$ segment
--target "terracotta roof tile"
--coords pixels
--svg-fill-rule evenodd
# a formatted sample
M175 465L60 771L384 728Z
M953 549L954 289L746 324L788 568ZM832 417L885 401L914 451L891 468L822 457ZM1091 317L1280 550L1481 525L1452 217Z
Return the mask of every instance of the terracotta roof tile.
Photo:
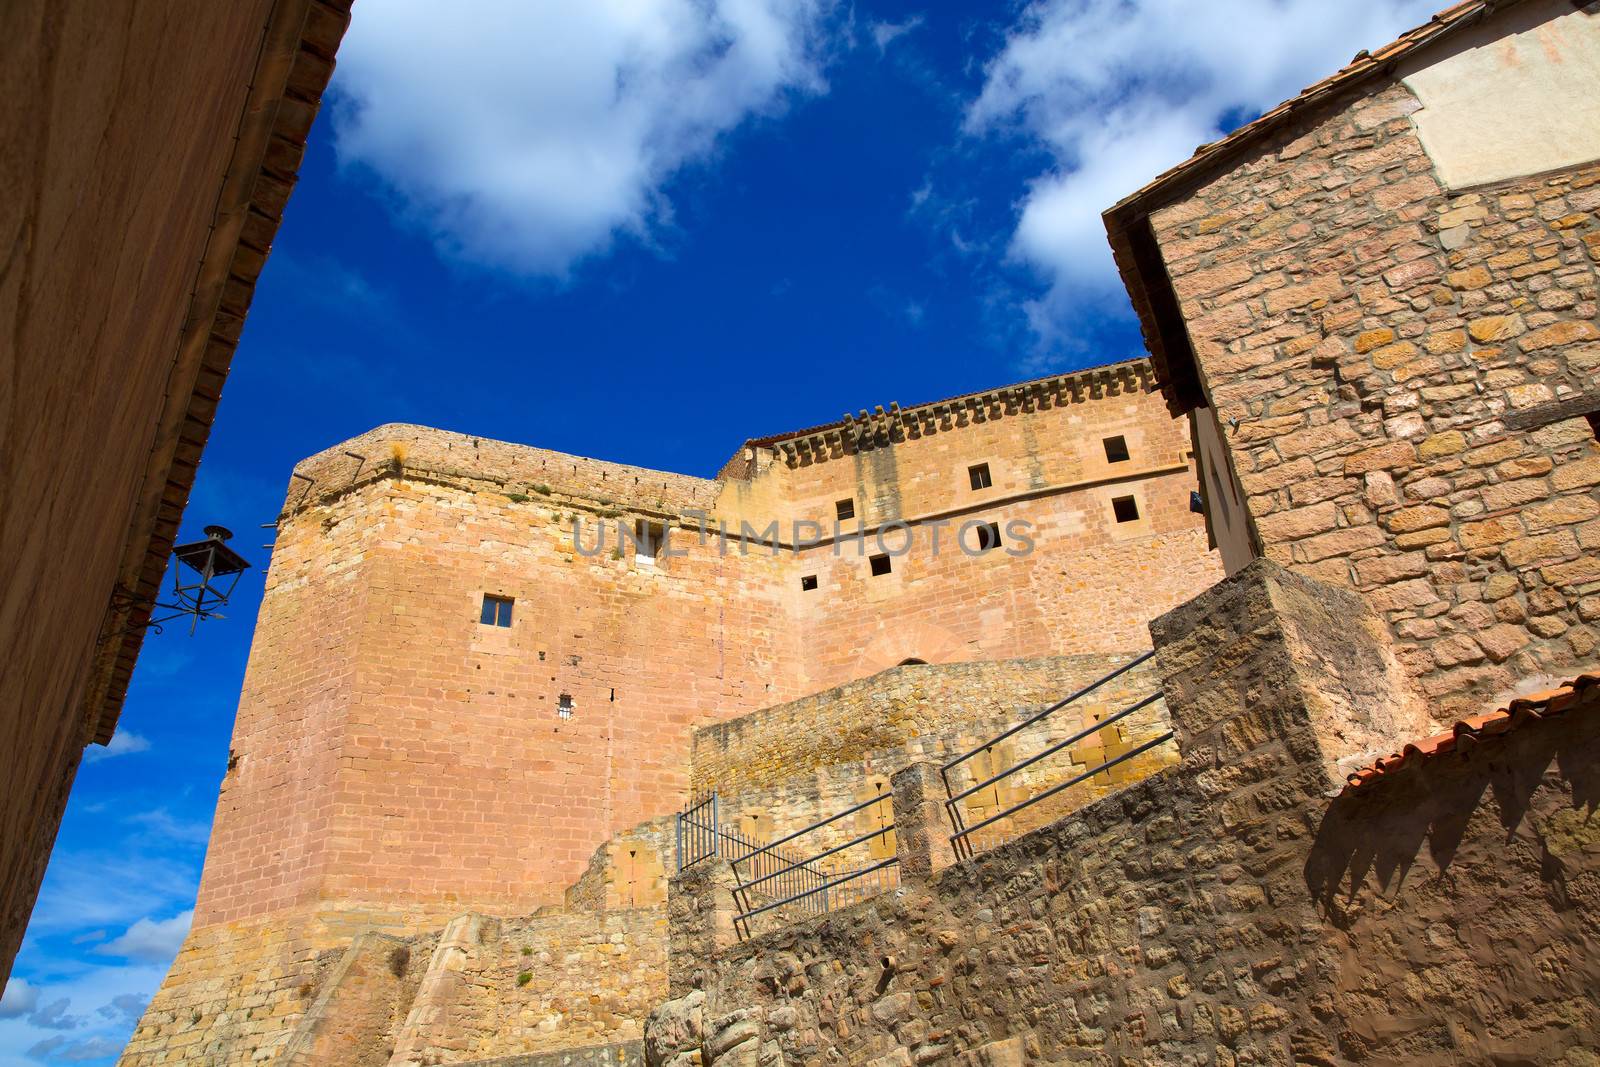
M1381 758L1347 776L1346 793L1362 788L1375 780L1477 743L1482 739L1500 736L1531 722L1561 714L1580 706L1588 710L1600 709L1600 673L1585 673L1556 689L1530 694L1513 699L1503 708L1456 722L1450 730L1406 745L1401 752Z

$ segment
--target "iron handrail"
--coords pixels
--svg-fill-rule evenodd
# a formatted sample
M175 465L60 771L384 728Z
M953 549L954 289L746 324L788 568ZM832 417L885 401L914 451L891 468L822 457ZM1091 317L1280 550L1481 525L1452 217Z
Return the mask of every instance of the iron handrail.
M952 840L961 839L1032 804L1045 799L1059 792L1170 740L1174 735L1170 731L1075 777L1014 805L969 827L963 827L952 836Z
M826 882L820 885L783 899L739 914L737 918L745 924L748 937L748 920L760 914L837 886L887 867L898 864L899 860L897 856L885 859L869 866L846 874L838 879Z
M1098 721L1087 728L1047 748L1031 757L949 798L946 802L947 807L1057 752L1161 699L1163 694L1159 691L1103 720Z
M793 863L789 866L742 884L745 889L749 888L794 870L804 868L806 864L816 862L852 847L894 831L895 825L891 823L839 845Z
M1115 678L1152 658L1156 654L1152 649L1087 686L984 742L973 749L943 765L942 771L947 772L981 752L1093 691Z
M892 794L883 793L869 799L776 840L768 842L768 847L775 847L797 838L816 829L890 798Z

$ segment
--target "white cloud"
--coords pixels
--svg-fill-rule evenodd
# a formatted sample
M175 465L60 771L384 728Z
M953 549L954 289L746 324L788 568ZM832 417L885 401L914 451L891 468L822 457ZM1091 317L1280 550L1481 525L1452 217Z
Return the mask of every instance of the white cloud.
M137 753L149 750L151 745L148 739L129 730L123 729L116 732L109 743L103 746L91 745L85 751L84 762L93 763L119 756Z
M895 40L923 25L924 17L919 14L898 23L883 21L872 22L869 26L869 31L880 55L886 52L888 48Z
M203 844L209 839L210 823L197 820L188 820L175 817L164 807L152 810L134 813L126 817L126 822L136 825L159 842L169 844Z
M123 935L95 949L96 953L158 963L171 960L175 956L188 932L192 921L193 913L192 908L166 920L153 920L148 917L141 918L129 927Z
M22 978L12 977L7 983L0 998L0 1019L17 1018L31 1014L37 1009L39 998L39 990Z
M53 856L29 926L29 934L42 936L67 932L75 933L100 927L120 927L149 914L169 914L173 908L193 902L197 890L198 863L127 848L126 842L119 851L57 849Z
M577 261L608 248L619 233L648 243L672 215L662 187L673 174L713 153L718 139L754 115L775 113L795 94L823 91L820 51L832 0L590 0L482 0L457 16L440 19L437 4L420 0L389 0L361 13L342 45L336 79L335 138L341 162L368 167L395 191L408 213L451 257L535 275L563 276Z
M1019 132L1054 156L1052 166L1032 180L1021 200L1009 256L1034 268L1049 288L1026 308L1031 327L1046 345L1060 344L1084 314L1121 307L1121 293L1099 216L1102 211L1212 140L1343 66L1359 49L1380 45L1429 17L1440 0L1212 0L1035 0L1008 33L1002 51L987 65L985 85L965 116L968 133Z

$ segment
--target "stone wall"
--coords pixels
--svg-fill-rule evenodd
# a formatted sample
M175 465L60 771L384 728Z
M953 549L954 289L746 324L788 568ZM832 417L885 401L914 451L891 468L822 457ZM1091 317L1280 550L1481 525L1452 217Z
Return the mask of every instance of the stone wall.
M83 748L110 741L149 616L250 299L282 212L348 15L348 0L255 0L190 6L180 14L131 0L10 0L0 10L0 228L7 263L0 277L0 452L0 673L0 985L10 973Z
M1028 835L909 883L902 892L702 954L674 974L675 998L653 1014L645 1035L648 1064L859 1064L1274 1063L1588 1063L1600 1015L1600 955L1594 915L1600 904L1600 839L1588 814L1600 800L1593 768L1600 743L1600 693L1589 687L1583 704L1343 796L1333 772L1353 753L1391 743L1419 722L1380 624L1353 595L1259 563L1154 627L1170 705L1185 745L1182 762ZM697 914L673 901L674 923ZM1351 730L1329 730L1337 711Z
M1112 651L1153 612L1189 596L1218 573L1198 517L1187 511L1183 438L1135 375L1132 388L1082 389L1049 409L1018 411L874 449L871 464L836 457L753 475L743 496L719 483L410 426L384 426L297 466L279 529L196 915L197 927L320 899L355 906L514 915L560 900L600 842L678 807L686 787L690 730L873 671L884 657L946 661L1087 650ZM747 519L764 499L775 521L806 517L814 496L870 490L837 478L873 469L871 522L904 517L927 539L930 515L885 507L951 510L950 494L971 494L963 458L991 462L995 491L963 506L1002 523L1031 515L1038 550L974 555L920 543L885 576L867 576L865 560L819 547L802 553L700 537L694 523ZM670 550L647 562L630 543L616 548L616 525L665 524ZM1103 496L1117 486L1141 500L1140 519L1118 525ZM478 616L486 593L514 601L510 627L482 626ZM1131 457L1109 474L1100 434L1123 432ZM827 467L830 482L784 504L784 494ZM801 590L800 576L819 571L818 589ZM601 527L610 547L591 554ZM574 788L593 802L569 803Z
M782 836L885 792L893 774L916 761L946 762L1135 660L1132 653L895 667L868 678L694 732L690 781L697 792L718 792L720 821L759 841ZM951 770L950 783L957 792L1023 760L1154 693L1159 684L1149 663L1134 668L1082 699ZM1156 703L1079 745L1070 747L961 803L969 825L1105 761L1122 751L1171 731L1163 703ZM1176 761L1176 749L1169 744L1137 756L1059 796L975 834L974 847L983 847L1038 825ZM885 810L863 812L804 838L804 851L820 851L889 821ZM881 845L885 856L893 851L892 834Z
M1600 167L1590 164L1465 190L1446 189L1412 123L1420 103L1403 84L1385 82L1259 143L1240 164L1150 216L1209 398L1220 420L1255 530L1269 558L1368 594L1402 643L1402 657L1441 719L1469 713L1522 678L1565 671L1595 654L1600 603L1600 450L1592 424L1575 415L1600 408L1596 278L1600 278ZM1578 22L1594 17L1557 4Z
M688 794L692 731L869 674L909 657L954 665L1008 654L1111 653L1136 640L1149 615L1190 595L1219 574L1199 517L1187 509L1188 460L1182 436L1148 388L1146 367L1064 377L1050 399L1009 397L905 438L859 442L835 455L766 460L746 476L710 481L408 425L384 426L299 463L285 498L191 934L315 905L329 913L379 915L375 929L405 935L438 928L465 912L504 922L565 901L575 913L659 907L665 895L667 816ZM915 543L887 575L871 576L865 559L824 545L800 551L742 529L810 517L822 498L857 494L869 540L887 520L914 526ZM931 543L936 522L1033 522L1036 551L1012 544L978 555ZM854 762L812 784L806 809L787 791L758 800L795 814L863 786ZM666 527L667 544L653 559L616 533L642 522ZM511 601L508 627L480 621L486 596ZM989 683L976 663L929 698ZM577 1029L552 1041L602 1043L618 1037L609 1028ZM1134 497L1139 518L1118 524L1111 495ZM993 484L975 491L966 466L989 462ZM1112 464L1102 438L1124 436L1130 456ZM950 700L936 714L947 725L976 710ZM1105 654L1050 684L1104 672ZM419 1056L442 1030L423 1028Z

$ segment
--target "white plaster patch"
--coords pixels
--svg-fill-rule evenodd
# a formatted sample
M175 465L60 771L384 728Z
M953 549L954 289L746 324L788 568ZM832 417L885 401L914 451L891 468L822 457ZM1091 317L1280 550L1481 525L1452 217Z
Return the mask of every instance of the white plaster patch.
M1547 171L1600 159L1600 2L1575 7L1571 0L1530 0L1463 32L1452 44L1429 52L1401 70L1402 80L1424 106L1411 117L1444 185L1456 189Z

